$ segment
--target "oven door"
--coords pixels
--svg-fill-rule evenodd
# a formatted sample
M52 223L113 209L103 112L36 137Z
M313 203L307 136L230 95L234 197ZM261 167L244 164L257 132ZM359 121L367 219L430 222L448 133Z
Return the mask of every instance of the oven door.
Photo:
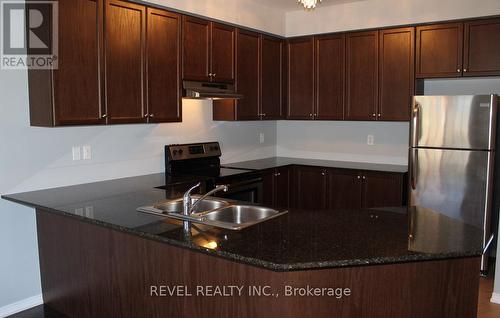
M262 204L263 190L263 181L262 177L258 176L253 176L250 178L245 179L229 180L224 180L224 182L219 182L219 183L228 185L229 188L227 192L218 192L215 196L229 199L246 202L254 203L258 204Z

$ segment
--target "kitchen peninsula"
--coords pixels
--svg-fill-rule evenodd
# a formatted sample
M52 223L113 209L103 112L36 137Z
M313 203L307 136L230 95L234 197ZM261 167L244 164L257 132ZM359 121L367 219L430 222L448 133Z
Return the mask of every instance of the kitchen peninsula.
M291 208L287 214L240 231L231 231L192 223L190 234L183 231L181 221L138 212L137 207L178 197L183 190L177 184L164 189L155 188L165 183L165 174L155 174L4 196L3 198L36 208L38 236L43 295L45 304L72 317L277 317L366 317L472 317L477 309L479 261L482 233L478 229L441 215L425 210L407 210L403 208L306 210ZM161 286L172 289L180 286L193 293L208 286L244 286L245 292L254 287L257 293L228 296L158 296L155 292ZM343 290L341 297L325 295L313 296L301 293L309 288ZM287 294L286 288L295 288L296 294ZM423 225L431 223L436 226L431 230Z

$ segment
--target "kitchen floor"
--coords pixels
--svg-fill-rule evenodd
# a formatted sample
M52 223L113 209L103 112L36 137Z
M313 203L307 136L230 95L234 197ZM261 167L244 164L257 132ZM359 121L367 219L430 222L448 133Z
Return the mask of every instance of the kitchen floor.
M480 279L480 287L478 307L478 313L477 318L496 318L500 317L500 305L491 303L490 300L493 289L493 275L488 276L490 277ZM41 305L36 307L14 315L9 316L8 318L61 318L65 316L51 309L46 306Z

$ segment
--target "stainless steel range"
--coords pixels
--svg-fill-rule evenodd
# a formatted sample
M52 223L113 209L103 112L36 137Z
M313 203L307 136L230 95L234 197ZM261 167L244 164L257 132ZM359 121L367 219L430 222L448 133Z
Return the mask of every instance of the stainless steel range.
M248 170L226 168L222 168L220 162L220 158L222 154L219 142L207 142L205 143L181 144L169 145L165 146L165 168L167 179L167 184L171 180L188 180L192 182L195 180L202 182L202 192L207 192L222 184L228 185L228 191L218 193L217 196L235 200L256 203L262 203L262 194L263 184L262 178L259 172Z

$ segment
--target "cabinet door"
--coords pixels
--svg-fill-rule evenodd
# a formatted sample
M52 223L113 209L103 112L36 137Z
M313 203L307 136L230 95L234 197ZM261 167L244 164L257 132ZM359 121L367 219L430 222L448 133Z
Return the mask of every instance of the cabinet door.
M181 19L180 15L162 10L148 8L147 13L148 26L147 39L148 101L149 122L160 122L181 121L181 90L180 75L181 27Z
M378 93L378 31L350 33L346 35L346 44L347 48L346 59L346 94L347 102L345 118L351 120L375 120L377 111Z
M500 19L491 19L489 20L483 20L468 22L465 23L464 58L463 76L470 76L500 75Z
M463 35L463 23L451 23L449 24L442 24L417 27L416 30L417 35L416 46L416 77L420 78L431 77L460 77L462 74Z
M236 84L237 90L239 94L243 94L244 98L236 101L237 107L237 120L255 120L260 119L259 111L259 91L260 79L259 68L260 38L259 34L242 30L238 30L236 47L237 55L236 59L237 63L236 72L237 70Z
M315 38L316 54L316 104L315 119L324 119L341 120L344 116L344 96L345 38L343 34L320 36Z
M362 176L358 171L334 169L328 170L328 209L358 209L362 207L362 200L363 198L362 193L363 187Z
M235 46L236 28L216 23L212 23L211 34L211 65L212 81L217 82L222 82L233 83L235 79Z
M283 40L276 38L262 35L261 40L261 115L263 120L270 120L281 119L283 116L283 60Z
M106 110L108 123L130 123L145 122L144 92L145 88L144 74L145 62L146 9L144 6L116 0L107 0L106 13L105 37L106 45Z
M363 208L384 207L398 207L403 205L403 176L400 174L376 172L363 172Z
M58 60L59 68L54 71L54 105L55 125L80 124L95 124L106 123L101 117L103 108L101 99L100 74L101 69L99 56L102 49L102 18L103 0L74 0L72 1L59 1L59 51Z
M377 119L382 120L409 121L410 117L411 99L414 94L414 28L410 27L408 28L388 29L380 31L379 36L380 43L379 47L380 51L379 58L379 110L377 114Z
M327 177L326 170L322 168L310 167L295 167L295 207L298 209L310 210L315 209L325 209L327 205L326 199L327 193Z
M282 167L277 169L276 170L276 174L274 186L275 188L275 194L274 207L284 209L290 208L290 194L291 186L290 188L291 178L291 169L288 167Z
M313 119L314 109L314 37L304 37L306 38L291 39L288 43L288 47L287 51L288 55L288 89L287 87L288 95L287 101L288 103L288 110L287 117L290 119Z
M190 80L209 81L210 79L209 72L210 74L210 22L205 20L183 15L182 47L183 55L183 80Z
M262 172L263 186L263 190L262 203L264 206L273 207L275 206L275 189L276 173L275 169L270 169Z

